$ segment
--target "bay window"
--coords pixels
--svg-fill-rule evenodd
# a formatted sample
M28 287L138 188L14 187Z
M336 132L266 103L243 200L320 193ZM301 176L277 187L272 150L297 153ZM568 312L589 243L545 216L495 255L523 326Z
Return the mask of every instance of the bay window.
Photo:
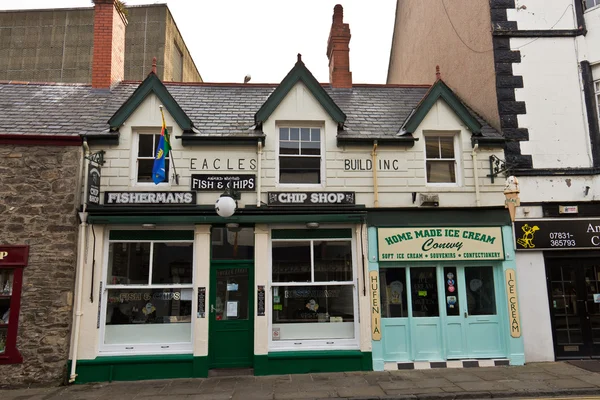
M191 351L192 345L193 252L193 232L181 231L146 232L126 231L112 231L109 239L106 288L103 304L104 309L103 344L100 351L113 352L132 352L147 353L185 351Z
M295 348L313 349L328 348L349 348L358 347L357 323L358 316L354 264L354 255L350 229L333 229L316 231L288 230L272 230L272 325L271 348L275 350Z

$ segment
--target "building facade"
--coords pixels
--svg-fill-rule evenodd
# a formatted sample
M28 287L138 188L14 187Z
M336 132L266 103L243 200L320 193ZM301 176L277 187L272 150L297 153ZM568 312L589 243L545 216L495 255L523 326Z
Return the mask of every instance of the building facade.
M93 8L56 9L0 11L0 80L13 81L83 83L92 83L95 12L105 1L97 1ZM157 57L157 73L163 81L192 82L203 82L200 74L166 4L140 6L127 6L127 15L125 19L125 47L122 51L125 63L124 76L120 79L139 81L144 79L151 67L153 58Z
M560 359L593 357L600 342L596 325L600 306L595 301L598 290L596 268L597 253L596 236L598 163L600 63L599 53L600 5L596 0L558 0L537 4L519 1L491 1L477 9L462 1L426 6L442 19L431 38L411 34L409 24L418 24L423 29L432 28L433 22L427 18L408 19L412 11L422 10L424 6L416 1L400 0L398 4L395 41L388 80L394 83L403 83L401 62L415 70L429 69L434 62L404 52L402 61L395 61L397 52L417 43L422 49L452 48L452 53L441 51L436 54L436 64L445 65L480 63L487 67L470 71L464 78L473 82L485 82L494 89L474 94L471 84L455 80L453 86L469 103L483 95L496 102L501 130L506 141L505 162L491 161L491 168L518 177L521 191L515 226L515 243L518 275L522 283L519 290L522 314L526 361L546 361ZM481 22L468 28L462 23L465 16ZM474 26L481 26L478 32L473 32Z

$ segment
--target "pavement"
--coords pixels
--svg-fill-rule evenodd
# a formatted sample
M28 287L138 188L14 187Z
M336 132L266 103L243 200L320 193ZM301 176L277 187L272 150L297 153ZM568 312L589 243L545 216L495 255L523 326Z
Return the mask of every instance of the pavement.
M282 400L343 399L354 400L405 399L430 400L506 398L565 397L579 396L600 399L600 374L563 362L535 363L524 366L517 366L372 372L356 372L266 376L262 377L248 376L238 376L190 379L162 380L102 383L52 387L25 388L0 391L0 400L55 400L127 399L172 400L178 399L193 400Z

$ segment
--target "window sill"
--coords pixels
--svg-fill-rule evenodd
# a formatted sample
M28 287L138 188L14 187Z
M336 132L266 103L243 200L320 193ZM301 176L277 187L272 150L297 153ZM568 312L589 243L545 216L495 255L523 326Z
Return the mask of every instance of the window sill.
M289 359L312 358L320 358L329 359L333 357L338 358L352 358L361 357L362 353L359 349L353 350L320 350L304 351L296 349L292 351L279 351L275 352L271 351L267 355L269 359Z

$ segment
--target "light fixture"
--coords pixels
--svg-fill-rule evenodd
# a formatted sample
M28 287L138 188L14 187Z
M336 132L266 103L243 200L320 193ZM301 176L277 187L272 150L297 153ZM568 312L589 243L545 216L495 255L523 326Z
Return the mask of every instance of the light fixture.
M143 225L141 226L145 229L152 229L156 228L156 224L150 223L141 224Z
M239 232L241 229L238 223L228 223L227 222L226 227L230 232Z
M235 212L237 205L236 200L240 199L239 193L229 188L227 188L223 194L218 199L215 204L215 210L219 216L227 218L232 216Z
M307 222L306 224L306 228L311 229L315 229L319 228L319 223L317 222Z

